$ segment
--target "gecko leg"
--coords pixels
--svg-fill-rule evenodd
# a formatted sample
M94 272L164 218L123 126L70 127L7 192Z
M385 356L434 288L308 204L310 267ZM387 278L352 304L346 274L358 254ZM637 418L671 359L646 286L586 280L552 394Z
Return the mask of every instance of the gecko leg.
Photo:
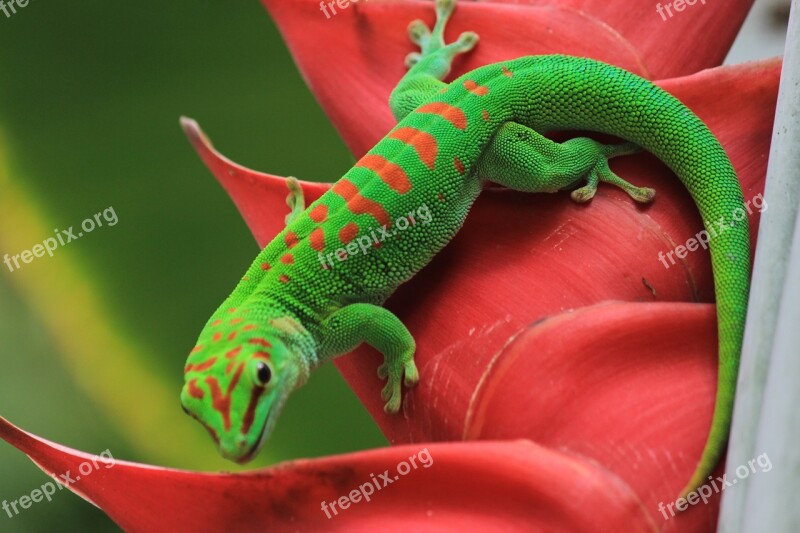
M454 43L446 44L444 38L445 28L455 8L456 0L436 0L436 21L432 30L422 20L414 20L408 27L410 40L420 47L421 52L413 52L407 55L405 63L410 70L400 81L390 96L390 106L395 117L399 121L425 101L447 85L442 80L449 74L454 58L473 49L478 41L478 35L473 32L463 32Z
M323 321L323 352L334 356L348 352L365 342L383 354L384 362L378 369L378 376L382 379L388 379L381 393L382 399L386 401L384 409L387 413L398 413L401 404L403 383L409 388L419 381L419 374L414 361L415 343L409 331L397 317L385 308L365 303L355 303L342 308L336 311Z
M286 183L290 193L287 196L286 202L290 209L290 213L285 218L285 223L288 225L302 213L305 209L305 202L303 190L300 184L296 178L290 176L286 178Z
M551 141L534 130L518 123L510 122L502 126L478 163L477 172L483 178L516 190L528 192L555 192L575 185L585 179L587 184L570 193L573 200L580 203L587 202L595 196L599 182L610 183L622 189L637 202L648 203L654 198L656 190L634 186L613 173L608 166L608 159L637 152L641 149L633 143L606 145L585 137L574 138L562 143Z

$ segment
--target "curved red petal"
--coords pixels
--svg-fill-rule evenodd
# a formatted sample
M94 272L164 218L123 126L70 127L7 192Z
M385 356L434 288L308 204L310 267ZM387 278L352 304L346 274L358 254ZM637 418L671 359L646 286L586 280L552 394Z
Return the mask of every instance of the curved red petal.
M733 0L723 3L697 4L665 21L656 13L656 3L618 3L593 0L573 0L559 3L527 2L461 2L448 30L448 37L455 38L461 31L474 30L482 39L476 50L455 62L454 76L492 62L528 55L559 53L589 57L611 63L652 79L689 74L700 69L718 65L725 56L753 0ZM415 50L407 36L406 27L410 21L420 18L431 25L434 17L432 2L351 2L347 8L326 9L327 19L317 0L262 0L280 29L306 81L355 155L363 154L394 125L387 104L390 92L405 72L404 57Z
M314 531L327 528L355 531L416 531L490 530L657 531L656 522L627 485L609 471L582 457L551 450L526 441L400 446L319 459L291 462L267 469L239 474L218 474L181 471L125 462L101 464L68 488L99 506L127 532L191 531L196 533L222 531ZM54 477L66 472L78 472L82 464L93 465L96 457L49 442L24 432L0 417L0 436L29 456L42 469ZM359 496L349 496L362 487Z
M285 217L290 212L286 199L290 192L285 178L248 169L231 161L219 153L213 146L208 138L195 121L184 117L181 121L181 125L193 146L209 169L230 196L250 228L260 246L264 246L274 238L285 226ZM329 188L328 184L304 182L298 180L302 188L307 204L313 202Z
M507 347L493 357L470 398L463 435L467 439L503 439L524 436L554 449L567 450L591 458L618 474L632 487L657 519L659 515L659 503L672 504L694 470L705 444L716 393L717 343L714 305L617 303L595 306L561 314L524 329ZM670 526L681 531L713 529L720 494L714 494L708 507L701 505L670 520ZM437 394L435 401L451 403Z
M665 0L650 2L609 2L605 0L561 0L557 5L572 7L600 20L622 36L636 50L642 62L655 79L686 75L721 64L732 44L754 0L732 0L724 2L706 2L702 0L692 0L678 3L676 10L674 0ZM542 5L542 0L483 0L500 3Z
M354 154L363 154L393 127L394 121L388 107L389 94L405 72L404 57L415 49L406 35L409 21L420 18L431 24L434 18L432 2L364 2L354 4L329 19L321 12L319 2L314 0L263 0L281 31L307 83ZM462 2L446 34L453 39L462 31L473 30L480 34L481 42L474 52L458 60L454 73L461 73L492 62L533 54L564 53L592 57L612 63L641 74L647 74L634 49L605 25L577 10L552 6L520 6Z

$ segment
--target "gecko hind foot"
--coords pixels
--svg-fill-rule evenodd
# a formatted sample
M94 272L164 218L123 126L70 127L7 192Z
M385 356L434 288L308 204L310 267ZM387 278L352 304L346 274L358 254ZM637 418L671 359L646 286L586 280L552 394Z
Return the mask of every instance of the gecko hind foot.
M597 161L587 176L587 184L573 191L570 196L575 202L584 203L592 199L597 191L598 183L603 182L622 188L634 201L641 203L650 203L657 193L654 189L646 187L637 187L618 176L609 167L608 160L616 157L638 153L642 149L634 143L627 142L622 144L612 145L605 145L597 143L600 153Z

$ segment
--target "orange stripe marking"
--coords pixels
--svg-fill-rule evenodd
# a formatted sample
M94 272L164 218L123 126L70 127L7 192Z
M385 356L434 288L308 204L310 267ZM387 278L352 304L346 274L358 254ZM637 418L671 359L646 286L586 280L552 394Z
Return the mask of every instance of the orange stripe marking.
M356 163L356 167L366 168L374 172L385 183L397 193L404 194L411 190L412 185L407 174L403 168L380 155L368 154Z
M329 210L328 206L323 204L319 204L312 209L309 213L309 217L316 223L321 223L325 221L328 215Z
M263 338L254 338L249 341L250 345L251 344L263 346L268 348L272 348L272 344L267 340Z
M264 359L268 361L270 360L271 354L267 352L263 351L256 351L251 357Z
M324 230L318 227L313 230L309 236L310 242L311 247L318 252L322 252L324 248Z
M465 130L467 126L467 117L463 110L446 103L439 102L435 102L424 105L418 108L416 111L422 113L435 114L440 116L449 122L458 129Z
M502 66L502 71L504 75L510 78L513 77L513 73L507 68L508 67Z
M235 358L242 349L241 345L229 351L225 354L225 357L230 359Z
M368 214L377 220L379 224L386 226L390 225L390 217L388 213L382 205L361 195L358 189L352 182L345 178L342 178L332 186L332 191L336 194L340 196L346 201L348 209L355 214Z
M473 94L480 96L484 96L489 93L488 87L477 84L474 80L466 80L464 83L464 87Z
M289 249L290 247L290 249L296 245L299 241L297 234L291 231L287 231L284 238L286 244Z
M349 222L340 230L339 234L339 238L341 242L345 245L349 243L358 235L359 229L357 225L353 222Z
M462 175L465 173L465 168L463 164L458 157L454 157L454 165L457 171Z
M190 371L203 371L208 369L212 367L216 361L216 357L213 357L203 362L196 364L187 364L183 372L187 373Z
M204 395L204 391L196 385L196 378L190 381L188 385L188 390L190 395L195 398L199 399L203 399Z
M430 134L411 127L401 127L390 133L389 138L395 139L401 141L414 148L422 162L431 170L435 170L435 162L438 152L438 141Z

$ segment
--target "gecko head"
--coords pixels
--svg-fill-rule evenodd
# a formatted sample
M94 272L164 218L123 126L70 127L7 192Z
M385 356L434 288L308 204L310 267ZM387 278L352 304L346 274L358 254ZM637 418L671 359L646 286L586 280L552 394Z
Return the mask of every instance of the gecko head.
M296 319L285 314L271 318L262 313L233 310L216 314L206 325L188 359L185 369L185 384L181 394L181 403L185 412L197 420L209 431L223 457L239 463L246 463L255 456L269 437L277 419L290 393L306 381L309 370L297 339L307 333Z

